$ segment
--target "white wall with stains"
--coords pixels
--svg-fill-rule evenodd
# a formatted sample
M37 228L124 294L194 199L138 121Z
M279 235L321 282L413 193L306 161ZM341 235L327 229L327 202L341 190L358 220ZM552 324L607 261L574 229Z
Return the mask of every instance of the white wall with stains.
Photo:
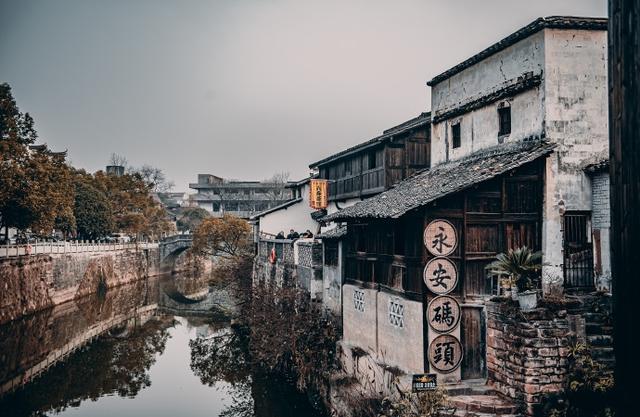
M545 184L545 197L543 229L543 248L546 264L542 275L557 279L562 278L562 211L590 211L592 198L590 181L583 170L584 164L595 157L608 155L608 101L607 78L607 36L606 31L545 29L545 68L544 83L545 133L548 140L558 144L556 151L547 161L547 180Z
M540 85L452 118L432 124L432 166L463 157L479 150L503 143L541 137L558 144L558 148L547 160L543 218L542 248L545 254L543 277L547 289L552 282L562 284L563 245L562 232L562 213L567 210L591 210L591 190L590 181L582 170L586 162L608 153L607 41L606 31L586 30L544 29L520 41L439 83L432 88L432 115L437 119L438 115L492 93L528 74L541 75L542 79ZM500 137L498 111L500 105L511 106L511 134ZM451 125L459 122L461 127L461 147L452 148Z

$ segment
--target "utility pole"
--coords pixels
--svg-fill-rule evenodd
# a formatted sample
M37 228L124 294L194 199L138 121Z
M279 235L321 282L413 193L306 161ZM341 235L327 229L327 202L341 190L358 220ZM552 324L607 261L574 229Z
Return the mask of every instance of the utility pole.
M633 415L633 400L636 377L633 372L636 359L633 342L637 335L637 301L640 278L636 260L640 242L640 29L640 0L609 0L609 96L610 167L611 189L611 233L614 317L614 347L616 363L615 374L617 416Z

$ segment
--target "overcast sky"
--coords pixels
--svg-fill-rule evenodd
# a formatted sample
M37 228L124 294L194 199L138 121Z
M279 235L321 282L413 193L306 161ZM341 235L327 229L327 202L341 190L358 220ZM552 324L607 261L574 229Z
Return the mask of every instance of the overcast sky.
M388 128L430 109L430 96L426 81L538 17L553 15L606 16L606 0L504 0L434 1L232 0L224 1L100 0L0 0L0 81L10 82L20 109L33 114L41 140L55 150L68 149L72 164L93 171L103 168L112 152L125 155L133 166L148 163L163 169L176 184L176 190L186 191L188 182L195 182L197 173L210 173L228 178L263 179L278 171L290 171L293 180L307 176L309 163L371 138Z

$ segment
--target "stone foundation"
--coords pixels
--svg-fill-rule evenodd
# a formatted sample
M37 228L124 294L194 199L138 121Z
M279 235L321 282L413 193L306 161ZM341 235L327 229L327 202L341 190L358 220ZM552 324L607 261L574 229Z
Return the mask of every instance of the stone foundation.
M496 390L521 404L524 412L529 415L536 414L546 394L559 393L564 391L568 373L570 345L577 341L586 342L592 348L590 340L600 341L604 336L599 335L606 326L592 325L595 307L601 308L608 303L603 297L591 296L574 297L564 306L553 308L540 308L530 312L522 312L512 301L492 302L487 303L487 359L488 381ZM613 358L602 358L610 362ZM585 327L585 318L589 321Z

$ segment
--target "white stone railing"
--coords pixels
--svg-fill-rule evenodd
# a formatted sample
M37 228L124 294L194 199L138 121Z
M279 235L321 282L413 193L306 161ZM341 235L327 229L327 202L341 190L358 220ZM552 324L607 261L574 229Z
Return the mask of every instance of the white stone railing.
M140 242L136 243L128 242L129 243L86 241L60 241L56 242L50 241L45 241L39 242L38 241L29 244L11 245L4 245L0 246L0 258L24 256L30 256L44 254L61 254L91 252L104 252L125 250L132 249L145 249L158 248L158 242Z

